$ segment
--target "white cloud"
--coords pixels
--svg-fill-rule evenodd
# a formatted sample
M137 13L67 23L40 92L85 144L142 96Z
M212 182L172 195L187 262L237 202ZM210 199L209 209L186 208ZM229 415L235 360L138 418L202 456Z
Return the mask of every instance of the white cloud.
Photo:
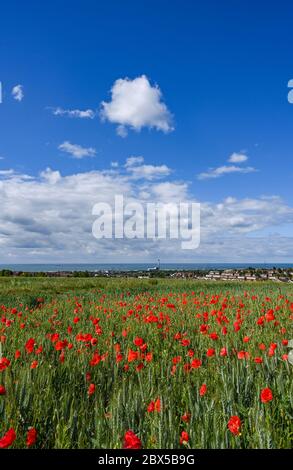
M234 153L229 157L228 162L233 163L240 163L244 162L248 160L248 157L243 153Z
M24 97L23 86L19 84L12 88L12 95L15 100L21 102Z
M94 148L90 147L81 147L83 146L77 144L73 144L68 141L64 142L58 146L58 149L71 155L73 158L80 159L87 157L93 157L96 155L96 151Z
M119 125L118 127L117 125L116 131L117 135L123 138L127 137L128 133L128 132L125 126L121 125Z
M157 165L159 166L151 165L141 165L139 166L133 166L128 169L129 172L131 172L133 178L138 179L142 179L153 180L161 178L167 176L171 173L171 169L165 165Z
M126 159L125 167L128 168L134 166L136 166L140 164L144 163L144 157L140 156L131 156Z
M245 174L254 172L258 171L253 167L241 167L233 165L224 165L219 167L210 169L206 172L201 173L196 177L200 180L212 179L221 177L227 174L236 173L240 173Z
M127 159L125 165L126 170L131 174L133 179L140 179L153 180L161 178L167 176L171 173L171 169L165 165L154 165L144 164L144 158L141 156L136 157L132 156Z
M61 180L61 175L59 171L54 171L49 168L48 168L40 173L41 178L42 178L50 184L54 184L59 183L57 182Z
M52 113L57 116L67 116L71 118L92 119L95 117L96 113L91 109L82 110L76 109L71 110L69 109L64 109L60 107L56 107L58 108L52 108Z
M158 257L166 262L249 261L266 261L292 260L293 244L292 230L290 236L287 227L293 223L293 209L278 196L238 199L231 196L218 202L198 201L189 193L188 182L137 180L121 165L121 169L104 171L93 171L63 176L58 170L46 169L38 176L20 174L11 169L0 171L0 244L2 263L15 262L106 262L153 261ZM180 241L174 240L97 240L92 237L92 223L96 217L92 215L93 205L98 202L106 202L113 204L115 194L123 194L125 202L201 202L201 244L195 252L181 249ZM278 235L279 227L285 227L288 235ZM265 236L264 233L269 231L275 234Z
M152 86L146 76L143 75L132 80L128 78L116 80L111 90L111 102L102 101L101 106L101 115L102 119L107 120L118 125L117 130L117 134L124 138L127 134L127 127L139 131L144 127L153 128L167 133L173 130L172 123L172 117L166 105L161 101L162 97L161 91L157 85Z

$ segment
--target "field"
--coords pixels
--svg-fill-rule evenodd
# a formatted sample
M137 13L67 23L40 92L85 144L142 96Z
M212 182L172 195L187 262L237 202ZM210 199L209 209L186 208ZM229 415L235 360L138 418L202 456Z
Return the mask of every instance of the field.
M290 448L292 444L293 389L292 382L293 367L288 361L288 340L292 339L293 300L292 289L287 285L264 283L209 283L178 280L82 279L37 279L1 278L0 286L0 448L164 448Z

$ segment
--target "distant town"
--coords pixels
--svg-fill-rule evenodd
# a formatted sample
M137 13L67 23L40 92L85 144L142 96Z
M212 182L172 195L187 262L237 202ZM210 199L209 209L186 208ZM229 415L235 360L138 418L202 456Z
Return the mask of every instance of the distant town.
M157 278L163 278L186 279L211 281L248 281L252 282L257 281L269 281L289 283L293 283L293 267L287 268L255 268L235 269L199 270L162 270L159 266L155 266L146 270L137 270L125 271L111 270L89 271L53 271L39 272L15 271L4 269L0 271L0 276L5 277L13 276L16 277L103 277L125 277L142 279Z

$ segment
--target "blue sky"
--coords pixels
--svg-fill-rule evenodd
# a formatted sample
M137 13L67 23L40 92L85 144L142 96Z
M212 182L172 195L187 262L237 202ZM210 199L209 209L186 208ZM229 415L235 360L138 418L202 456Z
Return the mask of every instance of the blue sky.
M118 179L132 185L129 191L137 197L141 187L150 194L159 193L152 185L172 186L178 196L202 202L205 220L201 248L193 253L177 252L176 260L205 261L256 261L265 259L275 261L292 261L292 147L293 105L288 102L288 82L293 76L292 41L293 4L288 1L268 3L264 6L261 2L171 1L82 1L18 2L13 0L2 5L0 30L2 99L0 106L0 169L4 214L0 220L0 241L4 249L3 262L26 262L63 260L112 261L111 254L120 262L140 254L142 260L152 259L159 252L169 260L175 248L126 245L99 243L91 238L90 227L92 220L89 201L96 202L96 197L86 198L86 186L78 187L80 180L103 175L113 192ZM124 106L133 97L125 94L121 104L114 102L113 91L118 79L132 87L124 93L137 94L136 84L144 84L150 96L134 117ZM128 180L125 162L131 156L143 156L142 166L152 165L153 177ZM59 228L65 214L56 212L64 200L72 213L88 212L77 223L85 228L80 234L69 215L66 228ZM48 179L41 175L47 168L60 173L56 188L48 188ZM94 118L70 117L71 110L91 110ZM74 158L72 145L86 149L84 158ZM248 160L237 163L228 161L232 154L246 156ZM226 218L222 227L218 204L225 204L222 216ZM74 179L79 201L71 193ZM124 138L117 134L117 126L123 127ZM119 104L120 121L113 117ZM156 115L149 110L152 105L158 110ZM106 111L103 103L113 103ZM20 89L24 95L15 100ZM214 218L207 222L211 210ZM159 170L163 164L169 171ZM43 194L48 196L46 207ZM247 227L241 233L240 225ZM119 165L111 168L111 162Z

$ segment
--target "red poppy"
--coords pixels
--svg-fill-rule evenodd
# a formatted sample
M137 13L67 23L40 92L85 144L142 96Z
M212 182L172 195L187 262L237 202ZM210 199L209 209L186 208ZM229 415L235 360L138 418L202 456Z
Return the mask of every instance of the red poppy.
M34 347L36 343L34 339L35 338L31 338L26 342L25 347L27 353L30 354L33 352L34 348Z
M151 401L147 408L147 410L149 413L154 412L160 412L161 410L161 402L159 397L156 401Z
M5 395L6 394L6 390L4 386L2 385L0 385L0 395Z
M20 350L16 350L15 353L15 359L18 359L21 355L21 354Z
M138 353L137 351L133 351L131 348L128 353L128 362L132 362L138 359Z
M212 333L208 336L213 340L217 340L218 338L218 334L215 332Z
M136 346L138 347L143 345L144 341L141 337L136 337L133 342L135 345Z
M221 357L226 357L228 353L227 354L227 350L224 346L222 349L221 347L220 354Z
M151 362L153 358L153 354L154 353L150 352L146 354L145 359L147 362Z
M263 359L260 357L255 357L254 362L257 363L263 363Z
M240 418L237 416L233 416L229 419L228 424L228 428L232 434L237 435L239 435L240 434L241 422Z
M96 388L95 384L91 383L88 388L88 394L90 397L93 393L94 394Z
M185 445L187 444L189 440L189 436L188 432L184 431L181 432L180 441L179 440L180 444L181 445Z
M32 427L28 430L27 434L26 443L27 447L30 447L35 444L35 443L37 439L37 432L35 428Z
M0 449L9 447L12 445L16 438L16 434L14 429L12 428L10 428L0 440Z
M142 448L142 444L141 441L132 430L128 430L125 434L124 436L123 443L123 448L126 449L140 449Z
M96 351L93 355L92 359L90 361L90 365L93 366L97 365L99 364L101 360L101 357Z
M201 367L202 363L203 362L199 359L193 359L191 363L191 368L197 369L197 368Z
M136 367L136 371L138 372L144 368L144 364L143 363L139 363Z
M243 359L249 359L250 356L248 352L244 351L239 351L237 355L238 359L242 360Z
M187 423L190 421L191 414L186 412L182 415L181 420Z
M264 388L263 390L262 388L260 395L260 399L262 403L266 403L272 401L273 399L273 394L270 388Z
M36 360L32 362L30 368L33 369L37 368L38 364L38 360L37 362Z
M215 354L215 349L211 348L210 347L207 351L207 357L213 357Z
M123 359L123 355L121 353L117 353L116 356L116 363L118 363L122 361Z
M199 392L200 396L204 396L205 395L207 391L207 387L206 384L202 384L202 386L200 388Z
M274 311L271 309L265 314L265 318L267 322L269 322L275 320Z

